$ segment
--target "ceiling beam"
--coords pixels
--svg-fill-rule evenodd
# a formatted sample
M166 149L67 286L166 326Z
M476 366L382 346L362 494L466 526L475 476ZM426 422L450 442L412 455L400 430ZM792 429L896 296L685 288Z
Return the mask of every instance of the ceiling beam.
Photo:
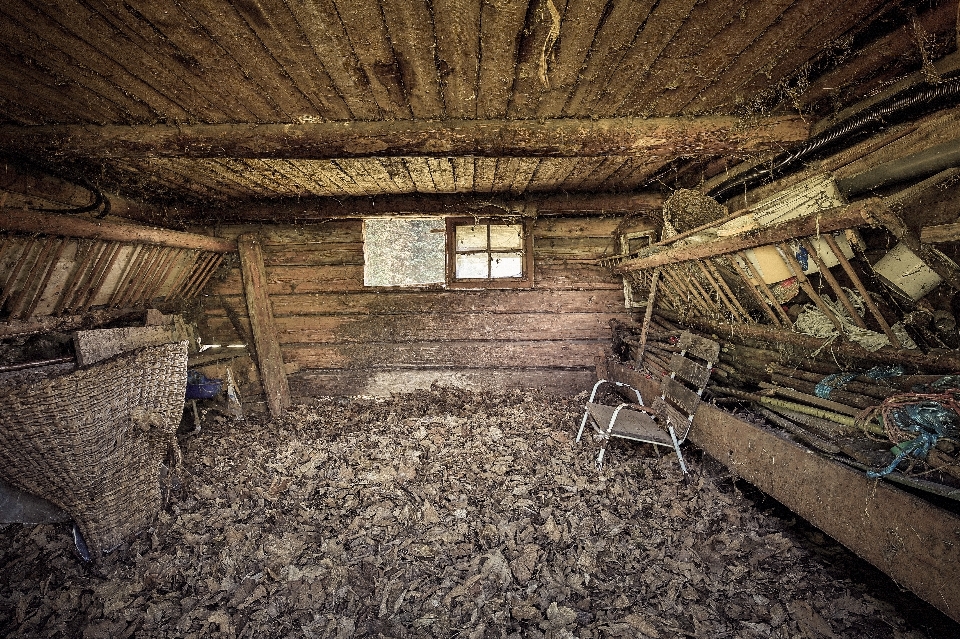
M502 196L459 194L397 195L377 197L318 198L291 200L265 200L241 204L233 203L223 208L181 209L179 213L193 220L212 218L222 222L283 222L374 217L384 215L410 214L425 215L454 215L459 214L560 216L645 213L659 218L664 196L657 193L626 193L622 194L561 194L537 196Z
M562 157L640 155L673 157L775 149L808 138L809 125L797 116L742 119L730 116L706 116L702 117L520 120L471 120L359 122L323 122L292 124L157 125L109 126L0 126L0 152L36 157L117 159L161 157L329 159L333 158L411 156Z
M3 161L0 165L0 206L52 213L71 213L78 209L91 206L96 200L96 190L91 186L82 186L38 170ZM118 195L109 193L99 193L105 201L96 207L97 211L105 211L123 217L146 217L162 215L162 210L152 205L128 199Z

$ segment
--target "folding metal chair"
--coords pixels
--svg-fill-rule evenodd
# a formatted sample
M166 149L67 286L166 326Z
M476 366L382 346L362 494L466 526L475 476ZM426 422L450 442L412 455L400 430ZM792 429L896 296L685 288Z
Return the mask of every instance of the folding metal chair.
M681 352L673 354L669 365L671 373L661 381L661 396L654 399L650 407L646 406L639 391L623 383L598 380L587 403L576 441L580 441L588 421L592 421L594 428L604 439L597 460L598 469L602 467L607 445L612 438L620 438L662 446L671 446L675 450L684 476L688 473L680 448L690 432L694 416L714 365L718 360L720 347L717 342L684 331L677 342ZM622 403L615 407L594 402L598 389L608 382L631 390L638 398L637 404Z

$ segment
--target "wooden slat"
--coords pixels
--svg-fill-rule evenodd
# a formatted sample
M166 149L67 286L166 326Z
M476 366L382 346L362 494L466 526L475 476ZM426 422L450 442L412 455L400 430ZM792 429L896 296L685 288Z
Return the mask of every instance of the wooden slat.
M692 260L731 253L758 246L786 241L798 237L802 237L864 225L871 217L885 207L878 198L869 198L850 205L827 210L820 214L783 223L750 235L736 236L691 247L674 248L647 258L628 260L616 268L620 272L632 270L643 270L676 262L687 262Z
M671 357L669 364L669 368L671 372L675 372L676 376L686 381L691 385L698 388L705 386L709 379L710 373L706 366L700 364L683 356L678 353L674 353Z
M327 73L323 64L316 56L312 47L286 3L277 6L273 3L266 3L262 0L252 0L234 5L269 57L276 61L280 73L288 77L292 85L313 107L312 112L326 118L348 120L352 118L352 113Z
M680 337L678 344L679 348L698 358L711 363L715 363L718 359L720 350L719 344L715 341L685 331Z
M124 121L128 115L122 107L83 85L76 79L68 80L63 75L31 65L23 65L18 62L19 52L8 48L9 45L0 44L0 93L4 100L4 112L11 112L16 109L25 120L24 124L39 124L50 121L57 121L60 114L75 113L87 121L105 124L111 122Z
M305 38L348 107L353 117L359 119L376 119L381 112L375 98L369 91L368 81L352 48L332 0L295 0L284 3L302 30Z
M479 68L479 32L481 0L434 0L432 4L437 46L437 59L441 69L440 80L445 110L447 117L469 119L476 117Z
M245 84L262 93L264 97L277 107L277 115L285 119L291 119L303 114L318 114L309 100L269 54L264 45L232 4L225 4L192 3L180 9L202 23L204 30L211 34L218 46L235 59L242 69L245 79Z
M284 409L290 405L290 397L284 365L284 359L280 349L270 301L266 288L266 277L259 240L253 235L243 235L237 240L244 282L244 292L251 324L258 364L269 408L274 417L281 415Z
M456 192L472 192L474 185L474 158L470 156L465 157L458 157L452 158Z
M508 341L604 340L609 336L609 320L626 318L627 312L609 313L579 313L571 311L554 316L555 321L545 322L544 314L531 312L493 314L481 311L457 312L438 311L428 316L415 314L393 315L275 316L279 342L283 345L313 343L351 343L441 341L485 341L494 343ZM221 335L230 334L234 329L226 316L209 317L209 326Z
M665 377L662 382L661 389L667 402L681 409L688 415L693 414L699 405L701 400L699 395L685 386L677 380Z
M552 342L511 341L493 342L431 342L397 343L292 345L283 347L283 359L289 364L306 368L371 369L405 367L454 367L464 369L508 369L534 366L556 368L582 368L592 365L598 348L608 340L586 341L565 341Z
M103 60L102 56L88 44L81 42L65 33L37 8L20 3L1 3L0 10L4 17L0 21L0 40L9 43L16 43L18 49L63 77L80 79L80 83L94 91L105 100L115 103L139 121L149 121L155 114L154 108L162 110L170 105L166 99L154 94L142 101L124 93L123 89L105 79L113 74L124 75L125 71ZM69 53L75 51L84 53L87 64L79 67Z
M52 17L80 40L95 44L95 48L104 58L124 71L125 78L114 72L114 80L134 95L157 94L168 100L174 108L164 111L171 119L184 119L179 113L188 114L206 121L224 121L228 119L220 109L218 101L212 100L209 89L205 86L185 84L184 80L193 76L182 71L173 74L155 59L151 49L147 51L133 47L128 33L122 39L115 36L117 28L115 22L108 22L98 10L86 8L83 4L64 0L54 0L50 11ZM85 61L89 55L74 48L70 53Z
M456 183L452 164L449 158L426 158L427 165L434 185L437 192L450 193L456 192Z
M36 293L32 301L24 314L24 319L28 319L32 317L36 311L51 278L69 242L67 239L61 239L57 248L53 256L49 261L42 279L41 280Z
M782 78L794 72L805 62L822 51L823 43L830 42L859 24L880 4L882 0L868 0L864 2L837 3L830 0L807 0L793 5L721 74L714 78L713 84L698 96L697 108L714 108L722 104L727 105L736 100L753 94L745 92L745 84L752 91L768 86L771 78ZM759 78L763 84L757 85Z
M776 20L795 0L772 0L756 5L748 5L743 18L733 18L709 43L686 67L676 78L674 85L651 103L648 109L654 114L679 112L683 107L696 108L697 104L690 103L704 89L704 78L714 78Z
M271 295L272 308L276 317L287 316L340 314L398 314L448 312L470 312L480 308L492 313L537 312L547 314L571 312L596 313L624 313L622 290L612 289L570 290L547 291L543 290L495 291L396 292L388 295L375 292L349 293L319 293L296 295ZM223 312L211 301L210 315L223 316Z
M548 77L550 84L549 90L544 94L538 107L537 116L542 117L560 117L569 97L579 80L583 64L589 53L597 31L609 4L606 0L585 0L581 2L567 3L562 18L559 38L555 46L556 52L556 62Z
M39 242L36 238L32 238L18 243L22 247L15 262L6 277L0 296L0 310L12 294L21 272L33 251L34 246Z
M504 0L496 3L483 2L481 6L480 25L480 53L479 84L477 94L477 118L494 119L506 117L514 81L519 37L524 24L528 4L527 0Z
M652 9L657 3L653 0L642 0L634 3L615 3L607 16L600 26L592 45L578 83L564 109L564 115L571 117L587 117L594 100L602 94L611 78Z
M651 68L686 21L690 19L690 12L699 0L674 0L655 4L634 40L630 48L616 66L601 93L588 103L589 110L599 116L615 114L634 87L644 82Z
M334 0L336 11L350 40L354 54L358 60L369 83L369 88L385 117L405 119L412 117L401 81L402 76L395 58L378 3L372 3L365 0Z
M426 0L407 0L403 2L386 2L380 3L395 55L400 63L400 71L404 90L414 118L421 119L438 119L444 117L444 112L439 83L437 63L434 52L436 48L432 14Z
M514 82L508 108L508 116L514 118L530 117L534 115L543 92L549 88L549 80L548 69L553 48L560 36L563 4L554 0L531 0L528 5L518 48Z
M770 77L782 78L795 74L797 70L823 52L825 43L836 42L839 38L852 36L877 20L889 20L889 16L879 17L890 6L881 0L868 0L854 3L828 3L826 7L819 7L814 3L808 3L815 12L819 10L819 14L792 10L783 16L800 27L788 35L794 40L792 46L777 48L769 44L765 47L754 45L748 53L763 62L752 76L744 74L725 88L723 102L730 102L729 96L734 94L747 95L764 90L768 86ZM784 36L789 33L785 31L763 34L768 43L778 36ZM951 18L954 28L949 31L954 33L957 19L955 6ZM913 18L911 22L916 28L923 29L919 21ZM732 68L726 75L728 79L736 77ZM883 70L885 65L877 64L874 70ZM897 75L904 74L900 70Z
M205 26L188 14L177 5L168 5L147 1L125 4L123 10L116 9L137 33L157 33L159 42L168 43L171 57L181 66L174 68L181 73L194 74L201 85L205 86L227 105L233 104L229 111L240 113L246 111L259 121L274 121L278 114L275 106L256 85L248 81L240 64L231 55L224 55L224 51L216 41L206 36ZM183 64L192 60L195 64ZM151 48L158 46L151 42Z
M38 253L31 266L26 272L18 292L10 301L10 318L23 319L21 313L27 300L27 295L42 278L47 268L47 261L57 242L56 238L46 237L42 240Z
M923 227L920 231L920 241L924 243L934 243L960 241L960 222L954 223L930 226Z

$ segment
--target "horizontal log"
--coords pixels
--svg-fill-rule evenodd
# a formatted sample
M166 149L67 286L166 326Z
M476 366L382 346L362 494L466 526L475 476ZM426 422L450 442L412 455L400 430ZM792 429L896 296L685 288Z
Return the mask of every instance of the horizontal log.
M924 243L932 243L960 241L960 223L947 224L923 227L920 231L920 241Z
M590 341L563 340L550 342L516 341L478 342L442 342L339 344L287 345L282 347L283 361L303 369L356 369L444 367L464 369L513 369L526 367L581 368L593 367L597 350L607 342L602 340Z
M479 391L540 388L550 392L571 396L591 387L595 380L592 368L580 370L560 369L540 367L505 370L466 370L460 367L415 370L386 368L370 371L336 370L303 370L293 374L289 378L291 393L296 397L311 401L318 396L364 396L387 397L394 393L410 392L429 389L433 384L438 383L444 386Z
M845 206L833 208L818 214L792 220L754 232L750 232L692 246L681 246L647 257L625 261L616 270L622 272L651 269L659 266L707 258L792 239L861 226L874 220L875 215L886 208L879 198L870 198Z
M641 192L618 194L571 194L545 195L529 194L521 198L483 197L473 194L425 194L337 197L292 198L253 203L233 203L219 207L180 208L179 214L192 219L220 222L253 223L298 223L336 219L354 219L401 214L434 215L479 215L484 216L521 215L536 211L537 216L597 216L630 213L659 225L660 212L664 198L662 194Z
M269 295L333 292L364 292L363 277L363 264L332 265L267 266L267 282ZM622 279L611 275L609 269L591 264L539 262L535 267L535 285L537 289L556 290L622 290ZM217 295L240 295L241 289L239 269L231 269L224 279L211 283L208 292Z
M59 236L121 242L150 244L178 248L226 253L236 251L236 242L220 238L136 225L97 221L76 217L8 209L0 209L0 229L8 231L46 234Z
M132 321L141 321L144 316L144 311L131 309L103 309L75 315L57 316L45 316L19 321L0 322L0 340L12 337L44 333L72 331L81 328L95 328L122 319Z
M154 158L158 157L331 159L340 158L421 156L442 157L469 155L489 157L565 157L637 155L716 155L729 152L766 150L808 138L809 125L801 117L789 116L760 118L745 126L740 118L729 116L705 116L685 118L627 118L605 119L398 121L313 122L296 124L144 125L0 126L0 153L63 158Z
M780 345L790 345L813 352L821 349L841 357L847 357L862 362L889 364L902 364L915 370L950 373L960 370L960 354L954 351L928 355L919 351L899 349L888 346L871 352L856 344L840 340L829 345L827 340L789 331L772 329L757 325L735 324L714 321L706 318L692 316L685 319L687 325L695 329L719 335L723 339L739 340L750 339ZM664 309L657 309L659 313L675 318L675 314Z
M621 316L601 313L568 313L552 316L548 322L542 314L497 314L477 312L467 313L385 316L372 315L350 316L296 316L275 318L280 344L315 343L349 343L482 340L495 341L522 340L534 341L575 340L605 340L609 333L608 320ZM233 335L234 329L228 318L210 317L207 326L218 335Z
M607 313L624 313L622 290L593 290L547 291L549 290L528 290L447 291L429 292L410 291L382 293L373 291L358 293L322 293L299 295L275 295L270 298L275 316L346 314L414 314L483 311L497 313L510 313L527 312L549 314L572 312ZM208 314L224 316L218 300L209 299ZM242 301L233 300L227 300L236 308L242 307Z
M29 200L34 199L56 204L56 206L43 206L43 208L62 208L66 210L88 206L95 202L94 193L91 189L36 170L18 166L5 162L0 167L0 190L18 195ZM114 215L125 216L132 214L158 217L164 215L163 210L148 204L134 201L115 194L102 194L109 202L110 210Z

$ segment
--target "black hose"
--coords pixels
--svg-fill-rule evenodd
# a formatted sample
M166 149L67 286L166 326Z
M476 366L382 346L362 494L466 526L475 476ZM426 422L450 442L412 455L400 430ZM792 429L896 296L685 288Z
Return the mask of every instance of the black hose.
M49 213L54 213L76 215L95 211L102 208L101 212L96 215L96 219L101 219L105 217L109 214L111 208L109 199L98 189L90 184L85 180L80 180L78 184L90 191L94 196L94 202L88 205L82 207L68 208L49 208L33 207L28 210Z
M780 154L767 163L753 168L722 183L710 190L709 195L720 202L794 170L804 161L815 159L843 144L848 146L854 142L889 126L956 103L960 95L960 75L954 74L938 84L921 88L910 87L815 136L797 148Z

